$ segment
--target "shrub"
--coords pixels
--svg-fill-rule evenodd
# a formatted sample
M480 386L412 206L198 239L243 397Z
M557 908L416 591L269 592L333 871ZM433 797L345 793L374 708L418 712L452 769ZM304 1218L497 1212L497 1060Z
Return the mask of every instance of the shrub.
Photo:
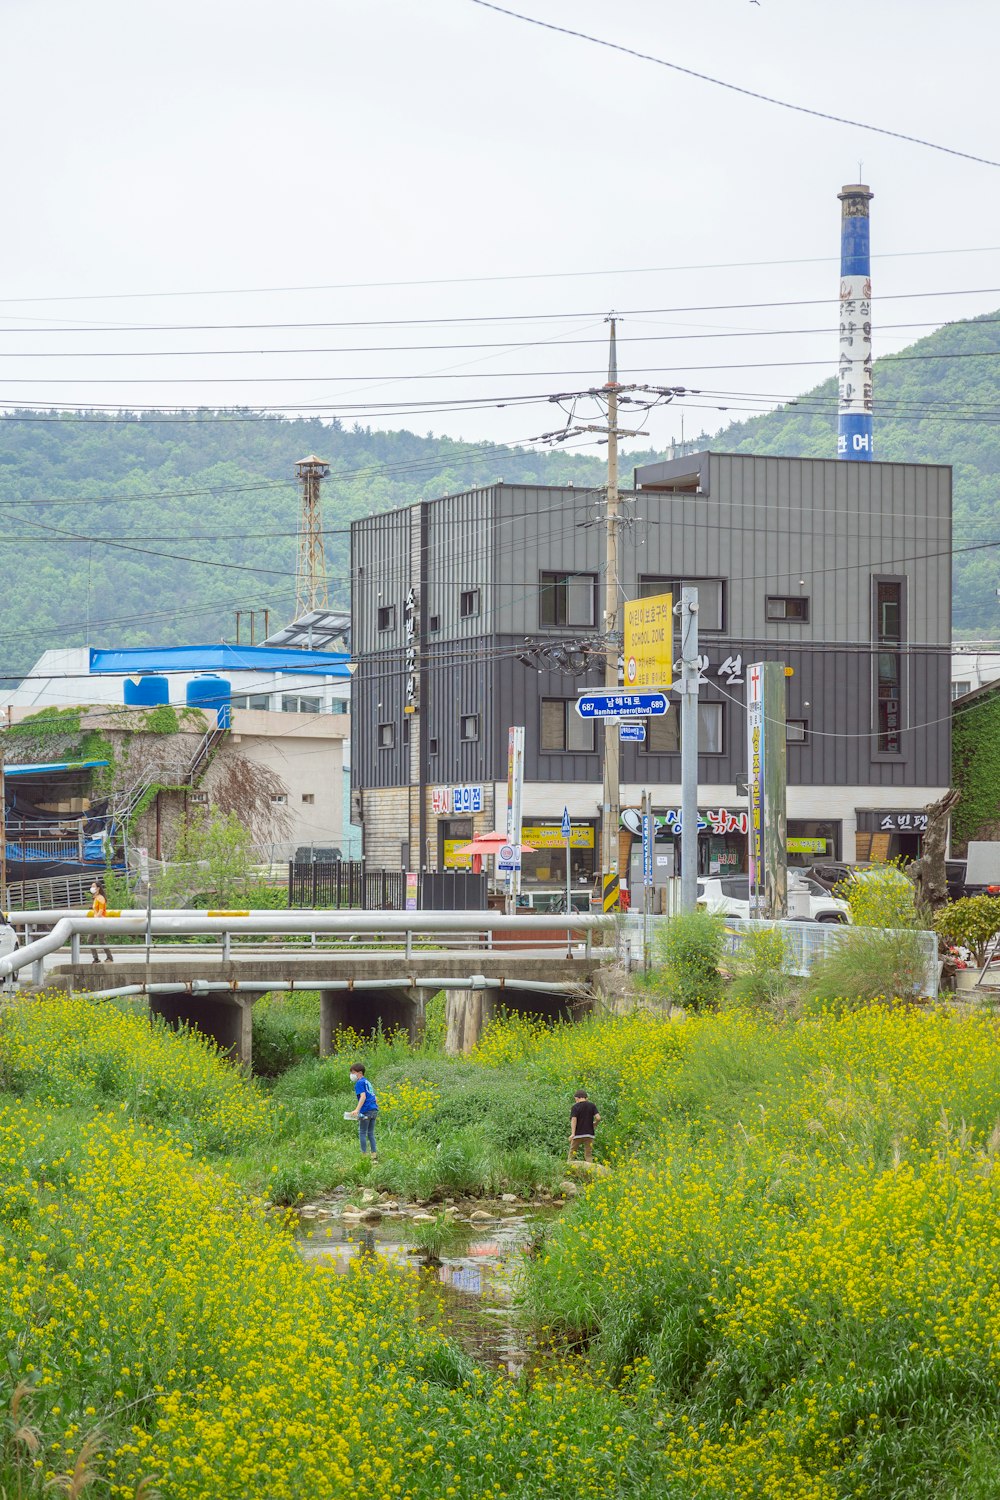
M733 997L742 1003L761 1008L773 1006L788 992L790 980L786 970L787 955L784 938L779 928L766 926L751 929L744 938L737 957L737 976L732 989Z
M657 944L658 954L670 996L687 1009L717 1008L723 988L719 967L722 958L725 933L725 918L701 910L672 917L659 937Z
M835 894L848 903L854 925L887 929L914 928L922 926L916 908L916 889L911 880L896 862L889 862L857 874L838 884Z
M859 927L838 934L836 944L809 976L810 994L827 1007L850 1008L850 1001L863 1004L885 999L911 1000L925 993L926 957L918 932L906 929L881 930Z
M1000 900L986 894L956 900L939 910L935 917L935 927L939 935L949 944L965 947L973 954L976 963L980 968L985 964L989 944L1000 931Z

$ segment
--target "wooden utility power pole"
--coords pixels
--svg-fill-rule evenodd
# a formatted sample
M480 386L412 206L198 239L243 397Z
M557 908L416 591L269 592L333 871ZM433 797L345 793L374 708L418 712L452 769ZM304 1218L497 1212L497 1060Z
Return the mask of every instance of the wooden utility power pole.
M302 486L302 499L296 579L296 618L313 611L329 608L327 577L320 497L321 480L329 474L329 465L314 454L296 463L296 474Z
M610 333L608 379L604 388L608 406L607 439L608 444L606 518L606 562L604 628L606 647L605 686L609 692L617 692L619 685L619 646L617 625L619 608L618 528L620 503L618 469L618 381L615 316L610 316ZM620 743L619 722L614 719L604 720L604 770L602 820L602 871L604 875L619 874L620 771Z

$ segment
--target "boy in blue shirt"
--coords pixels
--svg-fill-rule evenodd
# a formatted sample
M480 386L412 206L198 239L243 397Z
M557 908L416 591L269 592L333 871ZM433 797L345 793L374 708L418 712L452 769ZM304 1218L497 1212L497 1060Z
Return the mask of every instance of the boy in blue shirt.
M358 1101L355 1110L349 1114L359 1121L360 1148L362 1154L366 1154L369 1144L373 1162L377 1161L375 1134L375 1122L378 1111L377 1099L371 1084L365 1075L364 1065L352 1064L350 1070L350 1076Z

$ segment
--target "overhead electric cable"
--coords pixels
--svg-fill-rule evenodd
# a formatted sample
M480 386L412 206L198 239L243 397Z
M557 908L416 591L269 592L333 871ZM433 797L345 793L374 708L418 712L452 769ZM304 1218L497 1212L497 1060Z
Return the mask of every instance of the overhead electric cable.
M570 36L671 70L759 101L826 121L868 131L991 167L1000 167L1000 162L896 130L844 117L803 105L795 104L696 70L615 42L503 7L490 0L472 0L473 4L546 30Z

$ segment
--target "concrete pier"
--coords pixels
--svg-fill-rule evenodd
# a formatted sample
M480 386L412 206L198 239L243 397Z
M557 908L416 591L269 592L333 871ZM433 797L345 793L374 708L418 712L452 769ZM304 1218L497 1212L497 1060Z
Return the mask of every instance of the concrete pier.
M150 1018L158 1016L174 1028L184 1025L209 1037L236 1062L249 1067L252 1059L252 1002L250 997L205 995L180 990L167 994L158 993L148 996Z

